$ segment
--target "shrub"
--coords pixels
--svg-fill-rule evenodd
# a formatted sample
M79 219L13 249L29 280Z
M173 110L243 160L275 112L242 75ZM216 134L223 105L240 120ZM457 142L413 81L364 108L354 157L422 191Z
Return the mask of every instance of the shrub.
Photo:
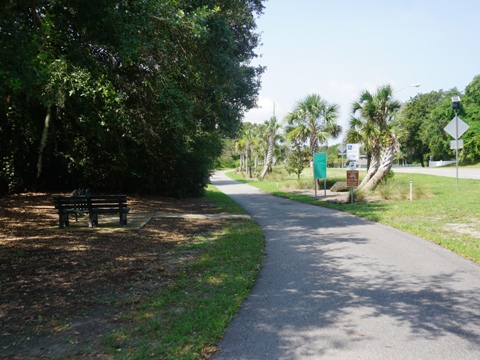
M355 191L355 201L360 202L364 202L370 199L375 198L383 200L397 201L406 200L410 200L410 188L409 183L398 181L391 181L391 178L389 181L380 183L375 190L371 192L359 191ZM429 197L432 195L421 186L418 185L413 188L412 195L413 200Z
M238 162L239 165L239 161L240 160L236 161L232 156L221 156L215 160L215 168L226 169L230 169L238 167L237 163Z

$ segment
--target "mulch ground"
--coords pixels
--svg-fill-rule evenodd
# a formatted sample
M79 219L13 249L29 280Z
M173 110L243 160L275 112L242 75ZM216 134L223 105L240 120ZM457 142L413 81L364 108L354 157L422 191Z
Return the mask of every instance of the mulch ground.
M37 193L28 193L0 198L0 359L93 358L110 359L109 355L102 353L103 335L118 326L117 317L124 309L119 303L118 299L139 299L150 291L167 285L170 278L175 277L178 270L188 259L188 254L179 257L174 250L180 244L187 242L195 236L210 232L225 225L221 220L152 219L143 229L127 231L108 229L100 231L79 231L57 230L58 220L52 201L53 194ZM129 196L128 200L133 212L220 213L213 204L204 198L179 200L168 198Z

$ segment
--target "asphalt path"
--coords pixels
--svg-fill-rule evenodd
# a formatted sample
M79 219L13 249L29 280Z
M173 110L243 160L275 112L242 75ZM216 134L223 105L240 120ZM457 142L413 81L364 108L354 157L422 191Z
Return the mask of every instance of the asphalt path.
M262 228L266 239L265 258L258 278L251 292L227 330L223 339L218 345L221 350L214 359L268 360L276 359L480 359L480 266L428 241L380 224L342 212L292 201L267 194L251 186L231 180L222 173L215 173L211 182L242 206Z

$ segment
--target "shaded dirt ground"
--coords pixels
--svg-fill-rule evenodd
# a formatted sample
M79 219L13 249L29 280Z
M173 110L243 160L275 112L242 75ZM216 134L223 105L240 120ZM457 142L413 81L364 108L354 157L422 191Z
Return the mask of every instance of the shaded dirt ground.
M0 198L0 359L12 359L91 358L110 359L109 355L102 352L104 334L118 326L121 321L119 315L133 299L139 299L150 291L168 285L168 281L188 259L188 254L179 257L174 251L176 246L187 242L195 236L210 232L225 225L222 220L152 219L142 230L118 231L111 229L96 231L73 231L56 229L58 220L52 201L52 194L38 193L28 193ZM207 198L180 200L164 198L128 196L129 204L133 212L220 213ZM130 299L121 306L118 299Z

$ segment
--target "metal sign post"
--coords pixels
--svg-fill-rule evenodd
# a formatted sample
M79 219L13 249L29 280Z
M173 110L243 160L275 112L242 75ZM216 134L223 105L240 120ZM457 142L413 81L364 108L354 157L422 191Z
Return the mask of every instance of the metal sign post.
M342 164L341 166L343 169L344 165L344 157L346 154L346 148L344 144L340 144L338 148L338 155L341 156L342 160Z
M469 125L465 123L462 119L458 117L458 111L460 104L460 97L455 95L452 99L452 108L455 113L455 117L445 126L444 130L456 140L451 142L451 149L454 145L456 152L456 182L458 185L458 149L463 147L463 141L458 139L469 129Z

